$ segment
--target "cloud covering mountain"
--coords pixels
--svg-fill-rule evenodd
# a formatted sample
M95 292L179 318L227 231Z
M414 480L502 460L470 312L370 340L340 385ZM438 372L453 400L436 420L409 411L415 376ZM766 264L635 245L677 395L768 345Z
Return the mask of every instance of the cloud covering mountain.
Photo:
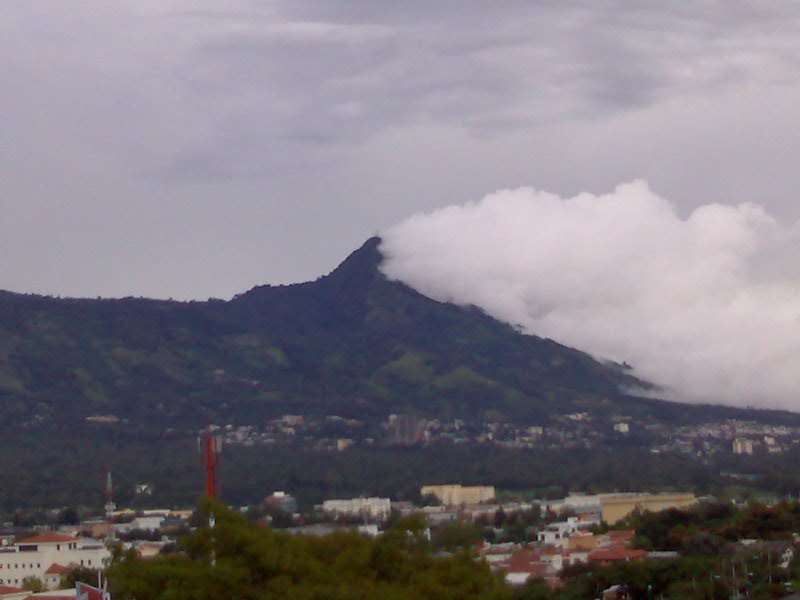
M584 193L567 198L529 188L498 191L480 200L416 215L383 232L384 273L435 299L479 306L491 315L521 327L524 331L551 338L601 357L631 363L637 375L666 386L675 399L797 409L800 404L800 266L795 259L800 255L800 228L781 224L762 207L751 202L737 205L705 204L683 217L672 202L655 194L643 180L619 185L613 192L602 195Z

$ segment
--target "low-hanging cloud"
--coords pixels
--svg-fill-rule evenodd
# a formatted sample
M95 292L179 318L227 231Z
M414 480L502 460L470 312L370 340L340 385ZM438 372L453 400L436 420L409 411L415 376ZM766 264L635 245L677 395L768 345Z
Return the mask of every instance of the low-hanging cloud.
M683 219L673 204L652 192L643 180L621 185L607 195L581 194L570 199L528 188L499 191L478 201L413 216L383 233L384 273L435 299L480 307L494 317L521 327L527 333L548 337L589 352L596 357L631 363L637 375L669 388L671 396L678 400L800 409L800 238L797 225L781 225L758 204L705 204Z

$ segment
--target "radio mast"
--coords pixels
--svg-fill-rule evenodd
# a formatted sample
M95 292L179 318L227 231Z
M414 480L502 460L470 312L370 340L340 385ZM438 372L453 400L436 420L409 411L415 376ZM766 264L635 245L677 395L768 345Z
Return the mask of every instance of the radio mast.
M106 471L105 504L105 515L108 528L108 538L113 539L114 537L114 529L113 525L114 519L114 513L116 506L113 501L113 489L112 476L110 471Z
M206 473L206 496L213 499L217 498L217 469L220 463L222 447L222 437L218 434L214 434L209 426L202 437L198 439L198 443L202 460Z

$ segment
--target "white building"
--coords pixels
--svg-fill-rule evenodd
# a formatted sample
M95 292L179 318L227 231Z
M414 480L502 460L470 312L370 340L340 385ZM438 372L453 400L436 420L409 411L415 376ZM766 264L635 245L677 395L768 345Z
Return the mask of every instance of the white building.
M19 586L26 577L36 577L49 586L55 581L54 571L58 571L60 567L81 566L94 569L104 568L110 559L110 553L101 542L86 538L79 538L53 533L47 533L19 541L13 545L0 548L0 586Z
M334 515L349 516L376 519L380 520L388 518L391 512L391 501L387 498L380 498L374 497L366 498L360 497L360 498L337 500L326 500L322 506L322 510L326 513Z
M579 520L575 517L570 517L565 521L555 522L550 524L537 533L537 541L545 545L551 545L557 547L563 547L567 545L569 537L579 529Z
M735 438L732 443L732 450L733 454L741 455L742 454L752 455L754 450L753 440L746 438Z
M114 528L117 532L124 533L128 533L135 530L140 530L153 532L159 530L164 519L164 516L159 514L154 516L138 516L128 523L115 524Z

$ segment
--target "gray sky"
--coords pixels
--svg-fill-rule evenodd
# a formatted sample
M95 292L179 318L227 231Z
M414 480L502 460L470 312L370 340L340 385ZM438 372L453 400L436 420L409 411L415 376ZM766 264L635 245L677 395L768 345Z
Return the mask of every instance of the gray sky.
M258 284L300 281L324 274L364 240L415 213L479 199L497 189L530 186L566 197L582 191L603 194L639 177L684 216L700 204L757 202L782 224L800 219L796 196L800 181L800 3L719 1L628 3L603 1L481 2L288 1L284 2L141 0L2 0L0 16L0 290L84 296L228 297Z

